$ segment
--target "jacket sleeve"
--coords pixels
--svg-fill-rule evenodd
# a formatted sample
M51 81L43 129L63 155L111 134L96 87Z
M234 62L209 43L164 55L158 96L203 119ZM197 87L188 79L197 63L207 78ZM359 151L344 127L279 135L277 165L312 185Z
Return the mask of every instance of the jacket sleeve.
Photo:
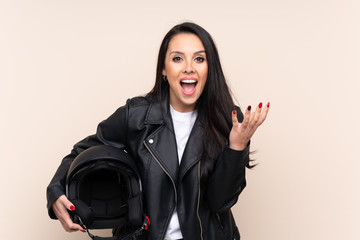
M249 162L249 151L250 141L246 147L243 151L232 150L227 143L223 151L220 155L215 165L214 170L209 179L206 192L206 199L209 207L212 211L216 212L220 212L225 211L231 208L237 201L240 194L245 187L246 186L245 171L246 166ZM239 122L243 121L243 115L238 107L237 109Z
M90 147L101 144L110 145L121 148L125 148L127 140L127 126L128 104L122 107L121 107L114 112L110 117L103 121L98 125L96 134L90 136L75 144L70 154L64 157L62 161L50 183L47 188L47 201L48 215L53 219L57 219L52 209L52 205L55 200L61 196L65 194L65 188L67 172L72 162L78 154Z

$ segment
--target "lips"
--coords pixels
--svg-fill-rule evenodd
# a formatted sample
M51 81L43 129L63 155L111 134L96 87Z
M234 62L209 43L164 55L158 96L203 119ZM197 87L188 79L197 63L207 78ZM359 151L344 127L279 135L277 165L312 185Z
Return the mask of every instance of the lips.
M191 95L196 92L197 79L192 77L188 77L187 79L186 77L181 79L180 84L182 88L183 93L186 95Z

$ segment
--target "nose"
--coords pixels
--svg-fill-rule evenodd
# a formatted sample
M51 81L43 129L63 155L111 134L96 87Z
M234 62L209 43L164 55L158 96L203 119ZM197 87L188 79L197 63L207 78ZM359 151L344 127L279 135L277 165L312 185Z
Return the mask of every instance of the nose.
M194 70L192 65L192 61L186 61L185 64L184 69L184 73L189 73L187 74L191 73L194 73Z

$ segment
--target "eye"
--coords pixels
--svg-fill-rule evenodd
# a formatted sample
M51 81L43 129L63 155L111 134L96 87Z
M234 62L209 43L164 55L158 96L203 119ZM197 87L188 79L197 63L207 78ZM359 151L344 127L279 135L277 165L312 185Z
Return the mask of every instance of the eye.
M195 61L202 62L206 61L205 60L205 58L203 57L197 57L196 56Z
M173 56L172 61L177 62L182 60L181 57L177 56L175 57L174 58Z

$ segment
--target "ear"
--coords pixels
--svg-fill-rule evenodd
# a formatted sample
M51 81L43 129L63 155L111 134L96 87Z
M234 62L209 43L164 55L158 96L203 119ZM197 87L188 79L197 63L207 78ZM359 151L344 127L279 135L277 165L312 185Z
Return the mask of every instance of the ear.
M162 75L166 76L166 72L164 68L162 71Z

